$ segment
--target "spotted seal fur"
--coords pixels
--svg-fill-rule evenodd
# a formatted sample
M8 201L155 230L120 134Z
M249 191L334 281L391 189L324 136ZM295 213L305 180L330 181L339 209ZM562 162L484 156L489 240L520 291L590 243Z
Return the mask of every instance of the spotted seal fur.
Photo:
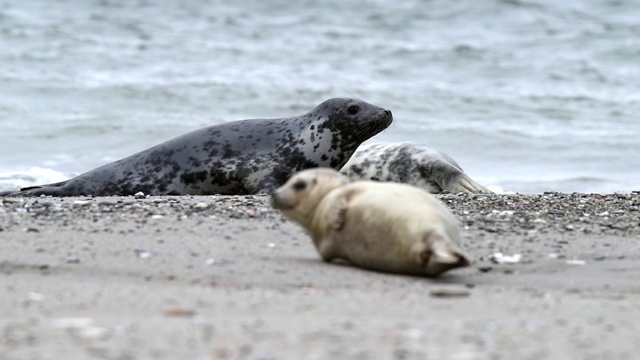
M387 182L397 182L410 184L422 188L431 193L440 193L444 191L456 193L460 192L469 193L484 193L488 194L493 192L470 178L457 163L450 156L424 144L415 142L386 143L380 142L375 142L361 145L340 172L353 181L358 180L371 180Z
M328 262L339 259L364 268L387 272L417 275L436 276L448 270L469 265L470 261L458 246L459 236L457 221L448 209L432 195L422 189L405 184L364 181L349 183L346 177L331 169L309 169L298 173L272 194L271 203L273 207L282 211L284 215L300 224L310 233L314 243L323 260Z
M0 195L33 196L45 195L62 196L94 195L98 196L121 195L130 195L140 192L152 195L202 195L219 194L236 195L268 193L284 183L294 173L306 168L325 167L340 169L348 160L359 145L391 124L392 116L390 111L356 99L336 98L325 101L306 114L286 118L241 120L212 126L191 132L125 158L105 165L65 181L58 183L24 188L19 191L7 192Z

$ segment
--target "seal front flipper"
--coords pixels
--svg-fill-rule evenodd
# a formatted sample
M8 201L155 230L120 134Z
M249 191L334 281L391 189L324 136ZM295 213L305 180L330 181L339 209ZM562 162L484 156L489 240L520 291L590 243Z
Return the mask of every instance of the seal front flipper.
M245 189L247 194L258 195L258 194L269 195L275 192L276 189L281 186L284 182L282 184L273 177L265 177L256 185L254 180L247 178L242 181L242 185Z
M347 216L348 206L348 202L343 197L333 208L332 207L327 215L326 220L329 228L334 231L338 231L342 230L346 222Z
M462 175L450 183L446 186L448 191L455 192L461 192L473 194L493 194L493 192L485 187L476 182L465 174L460 174Z
M335 207L331 208L326 220L332 230L336 231L340 231L346 224L349 205L353 199L361 193L361 191L356 189L351 189L343 194L343 195L334 206Z

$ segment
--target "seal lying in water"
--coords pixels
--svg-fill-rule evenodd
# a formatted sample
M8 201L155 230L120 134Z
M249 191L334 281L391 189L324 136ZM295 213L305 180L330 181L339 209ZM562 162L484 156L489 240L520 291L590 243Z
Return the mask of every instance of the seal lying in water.
M60 196L94 195L98 196L119 195L130 195L140 192L152 195L204 195L217 194L236 195L268 193L284 183L292 174L305 168L322 167L341 168L361 143L388 127L392 121L392 115L390 111L356 99L334 98L324 102L308 113L288 118L243 120L216 125L191 132L115 162L107 164L68 180L58 183L24 188L20 191L6 192L0 195L33 196L45 195Z
M417 186L431 193L440 193L444 191L456 193L460 192L469 193L482 193L489 194L493 192L470 178L451 157L428 146L417 142L383 143L376 142L361 145L340 172L353 181L360 180L371 180L387 182L399 182Z
M457 221L447 208L429 193L419 188L404 184L363 181L348 183L348 179L333 169L309 169L296 174L271 195L271 205L289 218L297 222L309 232L318 251L325 262L341 259L360 267L387 272L419 275L436 276L448 270L469 265L470 261L456 244L459 240Z

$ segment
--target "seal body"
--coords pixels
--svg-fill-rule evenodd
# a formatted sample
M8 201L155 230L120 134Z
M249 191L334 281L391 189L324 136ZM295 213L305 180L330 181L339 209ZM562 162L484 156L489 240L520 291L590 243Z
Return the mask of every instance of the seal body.
M215 125L183 135L123 159L100 167L63 182L21 189L19 192L9 192L2 195L35 196L41 195L66 196L89 195L130 195L140 192L153 195L203 195L218 194L235 195L268 193L284 183L295 172L306 168L321 167L341 168L361 143L389 126L392 121L392 116L390 111L356 99L334 98L324 102L308 113L288 118L243 120Z
M459 192L470 193L492 193L492 191L481 185L469 177L451 157L424 144L415 142L383 143L378 142L362 144L347 163L340 171L351 180L368 180L405 183L419 187L431 193L439 193L446 191L455 193Z
M459 234L456 220L449 210L430 194L422 189L405 184L364 181L349 183L347 178L332 169L313 169L300 172L272 194L271 205L302 226L310 233L314 243L323 260L330 261L341 259L361 267L385 272L432 276L436 276L447 270L469 265L470 261L458 246Z

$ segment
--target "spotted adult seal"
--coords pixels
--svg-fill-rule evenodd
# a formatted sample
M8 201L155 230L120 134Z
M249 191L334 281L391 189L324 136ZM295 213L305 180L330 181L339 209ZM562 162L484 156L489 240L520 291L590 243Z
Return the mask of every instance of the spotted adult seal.
M349 183L347 178L332 169L309 169L296 174L273 193L270 199L272 206L302 226L309 232L322 259L328 262L341 259L360 267L386 272L432 276L436 276L448 270L469 265L470 261L456 244L460 239L456 220L449 210L429 193L419 188L405 184L364 181Z
M471 193L494 193L470 178L450 156L424 144L413 142L387 143L376 142L372 143L362 144L347 163L340 171L351 180L371 180L387 182L396 182L405 183L420 187L431 193L439 193L443 191Z
M327 100L306 114L287 118L242 120L215 125L188 133L128 157L95 169L63 182L26 188L18 192L9 192L1 195L36 196L40 195L65 196L90 195L102 196L115 195L130 195L139 192L154 195L201 195L220 194L235 195L269 193L282 184L295 172L306 168L321 167L341 168L361 143L389 126L393 119L390 111L356 99L335 98Z

